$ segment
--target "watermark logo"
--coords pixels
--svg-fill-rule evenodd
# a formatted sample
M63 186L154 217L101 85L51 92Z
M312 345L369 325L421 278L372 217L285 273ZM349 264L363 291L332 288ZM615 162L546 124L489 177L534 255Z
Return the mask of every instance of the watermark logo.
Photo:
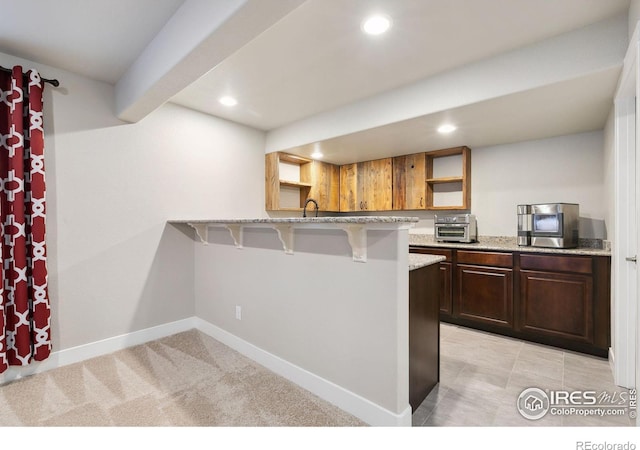
M605 391L599 392L591 390L543 390L532 386L522 391L517 400L517 409L524 418L531 420L538 420L549 414L553 415L610 416L619 416L628 414L631 419L636 417L637 398L635 388L618 392L609 392Z
M519 396L517 402L517 409L522 416L530 420L537 420L543 417L548 413L550 406L550 401L546 392L538 388L532 387L524 390Z

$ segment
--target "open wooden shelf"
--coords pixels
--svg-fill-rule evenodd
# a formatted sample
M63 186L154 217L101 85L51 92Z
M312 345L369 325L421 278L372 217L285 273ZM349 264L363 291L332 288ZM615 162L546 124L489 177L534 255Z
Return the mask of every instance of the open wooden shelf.
M309 163L313 161L312 159L307 158L291 154L281 152L277 152L279 153L279 160L283 162L288 162L293 164L297 164L299 165Z
M298 187L308 188L313 187L311 183L293 181L285 180L280 180L279 182L281 186Z
M442 177L440 178L431 178L426 180L427 183L436 184L452 183L456 183L463 182L463 177Z
M425 209L430 210L469 210L471 207L471 153L469 147L463 146L448 149L426 152L426 204ZM459 183L461 187L462 204L457 205L445 206L441 205L437 206L434 205L434 186L440 184L452 184ZM434 177L434 159L452 156L461 154L462 176Z

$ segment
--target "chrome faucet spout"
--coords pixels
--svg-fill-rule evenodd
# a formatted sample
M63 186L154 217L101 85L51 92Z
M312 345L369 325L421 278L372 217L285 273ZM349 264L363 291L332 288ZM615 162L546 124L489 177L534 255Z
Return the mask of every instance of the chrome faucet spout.
M303 208L303 216L301 217L307 217L307 206L311 201L315 206L315 217L319 216L318 215L318 208L319 210L318 202L315 200L311 198L310 198L306 200L306 201Z

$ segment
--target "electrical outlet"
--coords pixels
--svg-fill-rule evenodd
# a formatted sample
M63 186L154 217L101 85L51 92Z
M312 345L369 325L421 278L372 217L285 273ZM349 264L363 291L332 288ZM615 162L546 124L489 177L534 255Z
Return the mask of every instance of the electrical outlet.
M237 320L241 320L242 312L241 306L237 305L236 306L235 317Z

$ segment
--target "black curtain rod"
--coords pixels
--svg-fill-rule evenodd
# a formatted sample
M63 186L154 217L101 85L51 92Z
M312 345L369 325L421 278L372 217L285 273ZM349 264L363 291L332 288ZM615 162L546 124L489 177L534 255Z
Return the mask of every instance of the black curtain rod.
M48 83L55 87L59 87L60 84L58 80L56 79L48 79L41 77L42 81L46 83ZM4 72L11 73L12 73L12 70L4 67L0 66L0 70Z

